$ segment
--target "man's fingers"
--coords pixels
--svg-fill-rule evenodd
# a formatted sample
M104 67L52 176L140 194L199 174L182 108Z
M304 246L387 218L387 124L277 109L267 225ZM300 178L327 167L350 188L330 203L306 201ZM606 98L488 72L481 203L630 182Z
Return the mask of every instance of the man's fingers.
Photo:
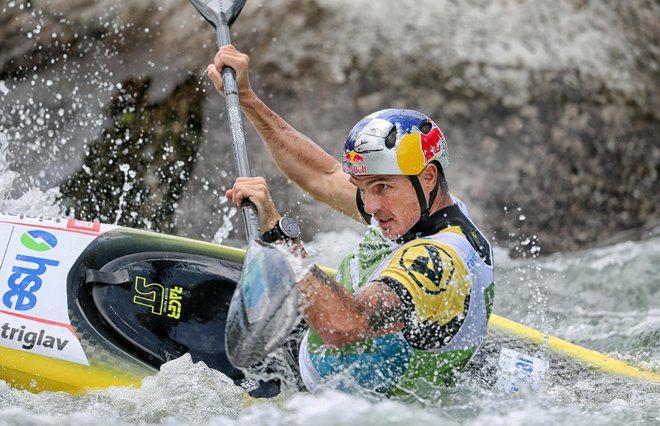
M239 177L232 188L226 191L226 196L240 207L245 199L248 199L258 206L263 206L272 201L265 181L266 180L260 177Z
M234 203L239 207L241 207L244 200L249 199L249 195L246 193L250 193L249 189L241 188L237 188L233 188L226 191L226 197Z
M208 68L209 75L217 89L224 95L224 86L221 75L222 69L226 66L231 67L236 73L236 78L239 88L239 92L244 92L250 88L248 78L249 56L237 50L231 45L220 47L214 58L213 65Z
M226 196L240 208L246 199L251 201L257 209L260 229L271 229L277 222L281 216L276 207L273 201L267 185L266 180L262 177L237 177L237 178L232 188L226 191Z
M211 64L207 66L207 72L211 80L216 88L220 93L224 94L224 86L222 78L215 65Z
M227 199L228 199L233 202L236 203L235 198L235 194L233 190L234 189L229 189L228 191L227 189L225 196L226 194Z

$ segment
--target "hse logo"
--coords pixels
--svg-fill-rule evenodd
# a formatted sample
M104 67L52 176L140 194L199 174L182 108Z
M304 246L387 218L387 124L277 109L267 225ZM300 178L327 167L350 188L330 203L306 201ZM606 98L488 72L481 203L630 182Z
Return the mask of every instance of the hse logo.
M27 248L34 251L49 251L57 245L57 241L56 237L49 233L45 231L41 230L32 230L26 232L21 236L20 240L23 245Z
M15 264L12 268L7 283L9 290L5 292L2 298L3 304L8 308L20 311L26 311L36 307L37 301L36 292L42 287L42 280L41 276L45 273L49 266L54 267L59 265L59 261L33 255L20 253L16 255ZM57 238L52 234L43 230L30 230L21 235L20 240L21 244L27 249L33 252L48 252L57 246L58 242Z

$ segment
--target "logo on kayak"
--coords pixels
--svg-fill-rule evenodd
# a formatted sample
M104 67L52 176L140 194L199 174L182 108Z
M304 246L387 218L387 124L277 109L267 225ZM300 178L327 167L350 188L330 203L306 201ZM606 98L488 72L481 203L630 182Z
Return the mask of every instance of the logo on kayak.
M183 288L179 286L173 286L167 290L162 284L156 283L148 283L145 277L136 276L135 280L134 289L138 295L133 296L133 303L149 307L152 314L157 315L162 315L166 305L167 307L167 316L174 319L179 319L181 315L182 303L182 298Z
M58 242L56 237L50 233L42 230L33 230L25 232L21 237L20 240L24 247L34 251L48 251L52 249L56 246Z
M175 319L179 319L181 315L181 303L183 288L179 286L175 286L170 289L169 293L168 308L168 316Z
M72 219L67 219L67 229L87 232L100 233L101 225L100 223L96 222L83 221Z
M42 287L42 276L47 270L49 266L54 267L59 266L59 261L30 255L20 254L16 254L16 264L12 269L7 282L9 289L3 296L2 300L4 305L9 308L20 311L24 311L29 310L35 307L37 303L37 297L35 293ZM51 250L57 246L58 242L57 238L52 234L43 230L30 230L21 235L20 240L21 244L26 248L35 252L46 252Z
M51 349L55 349L61 352L63 351L69 342L69 340L48 334L47 330L41 328L37 331L29 329L24 324L19 327L12 327L9 323L5 323L0 328L0 336L4 339L17 342L23 349L30 350L37 346Z

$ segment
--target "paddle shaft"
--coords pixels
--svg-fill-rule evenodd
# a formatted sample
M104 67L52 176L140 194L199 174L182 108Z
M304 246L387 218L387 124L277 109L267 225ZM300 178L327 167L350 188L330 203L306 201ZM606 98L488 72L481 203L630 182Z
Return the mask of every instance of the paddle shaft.
M251 175L245 139L237 85L234 68L225 66L222 70L222 75L224 86L226 109L231 132L232 148L238 178L239 177L250 177ZM257 213L256 209L253 203L249 201L244 201L242 208L243 221L245 225L246 235L248 241L258 238L260 236ZM218 48L231 43L229 26L224 23L216 27L216 32Z

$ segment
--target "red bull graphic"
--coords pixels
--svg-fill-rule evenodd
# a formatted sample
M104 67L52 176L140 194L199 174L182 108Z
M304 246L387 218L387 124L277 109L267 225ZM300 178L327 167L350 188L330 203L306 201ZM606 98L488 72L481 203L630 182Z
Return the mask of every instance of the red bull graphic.
M424 157L426 164L440 152L441 143L438 142L444 139L444 138L439 128L435 127L430 130L427 134L421 134L421 147Z
M445 145L444 137L438 128L434 126L427 134L419 133L412 133L404 136L399 145L397 151L397 163L401 172L405 175L416 175L420 173L427 164L439 154Z
M346 161L354 165L359 162L364 164L365 160L364 157L357 153L353 150L351 150L351 151L347 153L345 157Z
M367 167L365 164L359 165L361 166L355 165L348 165L344 162L343 171L346 173L352 175L360 175L367 174Z
M351 150L345 154L345 158L343 164L343 169L345 173L353 175L359 175L367 173L367 166L364 157L353 150Z

